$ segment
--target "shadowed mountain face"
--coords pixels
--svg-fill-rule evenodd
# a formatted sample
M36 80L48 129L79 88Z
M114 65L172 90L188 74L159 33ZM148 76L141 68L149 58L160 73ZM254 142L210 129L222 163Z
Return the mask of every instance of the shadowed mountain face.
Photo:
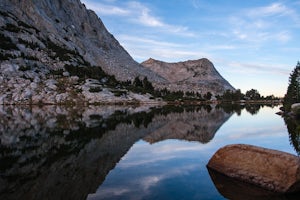
M84 199L89 194L95 192L99 185L101 185L107 175L134 144L141 139L151 142L155 142L166 139L181 139L205 143L212 139L217 130L231 115L226 113L220 109L205 107L190 108L174 107L151 108L147 107L97 107L75 108L49 106L45 107L3 107L0 111L0 137L1 141L0 148L0 199ZM183 127L176 127L174 123L181 125L188 124ZM175 131L173 135L170 130Z
M54 70L63 68L66 65L76 66L89 63L94 66L100 66L106 72L112 75L115 75L117 79L125 81L131 80L140 75L147 76L149 80L159 82L164 80L132 59L132 58L113 36L107 30L99 17L92 11L86 9L85 5L78 0L32 0L28 1L10 0L2 0L0 3L0 31L2 39L6 39L7 46L6 51L3 56L7 55L15 64L28 66L28 65L46 70Z
M160 87L165 87L171 90L193 91L197 91L203 94L210 92L214 94L223 94L227 90L235 90L218 72L215 68L213 64L207 59L192 60L183 62L173 63L168 63L156 60L150 58L142 63L143 66L152 70L170 82L167 84L160 84Z
M89 10L78 0L32 0L28 1L12 0L0 0L0 7L0 104L59 104L82 103L86 102L93 103L106 102L110 103L117 102L143 101L146 96L132 94L122 95L125 91L120 89L124 84L118 81L131 81L136 77L148 77L149 81L158 82L167 82L163 78L136 62L132 58L113 36L109 33L100 19L93 11Z
M12 0L1 0L0 5L0 38L1 42L0 49L0 83L4 87L0 87L0 103L7 104L11 102L16 103L28 104L69 102L75 99L82 101L96 100L100 101L106 98L100 95L99 100L92 94L85 91L85 81L90 78L97 79L101 89L109 88L105 83L112 83L115 78L120 81L132 81L136 77L146 77L157 88L167 88L174 91L178 90L198 92L204 94L208 92L215 94L222 94L226 89L235 90L232 86L216 71L211 62L206 59L176 63L165 63L151 59L141 64L136 62L105 27L101 20L93 11L89 10L78 0L32 0L28 1ZM100 91L99 89L91 88L95 93ZM48 98L48 102L43 101Z

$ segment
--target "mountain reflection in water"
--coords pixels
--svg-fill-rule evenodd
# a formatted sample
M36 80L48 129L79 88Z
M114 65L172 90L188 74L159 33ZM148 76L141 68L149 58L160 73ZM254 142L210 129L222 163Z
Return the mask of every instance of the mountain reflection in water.
M14 107L6 106L0 108L0 137L1 141L0 150L0 199L86 199L88 194L93 194L103 182L106 176L134 144L141 139L150 143L154 143L168 139L176 139L206 143L213 139L216 132L222 125L234 112L239 114L243 108L253 114L257 113L257 106L216 106L204 105L206 106L188 107L168 106L151 108L146 106L140 107L109 106L69 107L48 106L38 107Z

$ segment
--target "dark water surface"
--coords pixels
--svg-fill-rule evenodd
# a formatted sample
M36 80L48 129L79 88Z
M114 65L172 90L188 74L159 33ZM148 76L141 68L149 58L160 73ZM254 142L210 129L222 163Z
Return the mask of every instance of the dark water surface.
M290 135L283 119L275 113L279 110L279 106L262 106L258 105L244 106L229 106L223 107L211 105L182 107L171 106L150 108L146 106L142 107L120 107L114 106L98 107L94 106L73 108L53 106L35 107L0 107L0 199L86 199L90 200L99 199L220 199L231 198L237 192L229 190L229 197L214 185L207 170L206 165L211 156L221 147L230 144L240 143L256 145L283 151L297 155L299 138Z

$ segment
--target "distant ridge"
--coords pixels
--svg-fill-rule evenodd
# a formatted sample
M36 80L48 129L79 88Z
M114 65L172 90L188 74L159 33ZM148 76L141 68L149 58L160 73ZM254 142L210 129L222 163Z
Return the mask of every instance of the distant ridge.
M228 81L223 78L215 68L213 64L208 59L204 58L196 60L190 60L182 62L173 63L169 63L157 60L151 58L141 63L143 66L150 69L165 79L170 83L166 84L160 84L159 87L165 87L173 91L179 90L186 91L191 91L198 92L204 94L210 92L215 95L219 94L223 94L227 90L236 90Z

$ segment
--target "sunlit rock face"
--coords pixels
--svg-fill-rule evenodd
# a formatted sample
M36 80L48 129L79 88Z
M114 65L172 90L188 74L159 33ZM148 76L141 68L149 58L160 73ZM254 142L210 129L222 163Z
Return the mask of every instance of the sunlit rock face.
M216 131L230 116L220 109L199 107L198 109L169 107L153 108L148 106L138 107L104 106L74 107L45 106L41 107L31 106L2 106L0 110L0 165L0 199L85 199L87 195L95 192L97 188L104 180L106 176L135 143L143 138L151 143L167 139L189 140L207 142L212 139ZM169 130L165 136L162 131L173 127L175 122L190 122L187 128L175 130L173 135ZM201 130L189 127L206 127ZM72 191L66 198L65 191Z
M300 158L291 154L275 150L267 149L250 145L240 144L233 145L228 145L218 150L212 157L207 165L208 168L231 178L246 182L270 191L280 193L292 193L300 191Z
M169 63L156 60L151 58L141 63L143 66L152 70L170 82L166 84L160 84L159 88L160 87L165 87L173 91L177 90L198 92L202 94L209 92L213 94L223 94L227 90L235 90L218 72L215 68L213 64L209 60L205 58L197 60L192 60L181 62L173 63Z

